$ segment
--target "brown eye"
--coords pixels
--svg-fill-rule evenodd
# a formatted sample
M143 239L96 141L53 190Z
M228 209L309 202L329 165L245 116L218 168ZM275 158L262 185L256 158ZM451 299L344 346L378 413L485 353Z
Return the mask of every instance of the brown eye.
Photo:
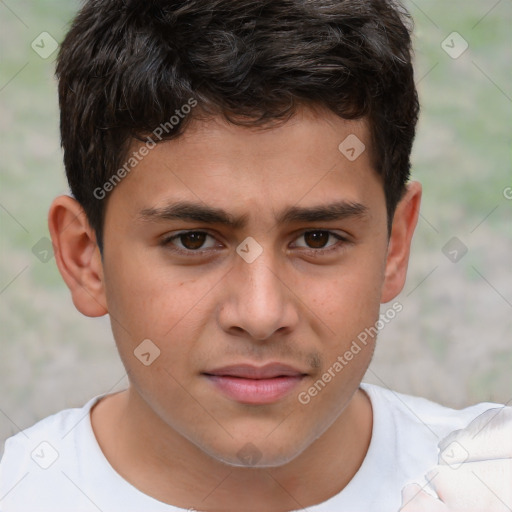
M180 234L179 238L183 246L187 249L191 250L195 250L200 249L205 242L208 233L198 232L191 232L189 233Z
M305 231L297 238L293 246L310 255L321 256L334 253L341 250L350 244L349 240L344 236L328 230L314 229L313 230Z
M161 240L160 245L170 251L181 256L196 257L202 257L208 253L212 256L215 251L223 247L222 244L219 244L215 237L207 232L201 231L183 231L166 237Z
M308 246L315 249L319 249L325 247L330 237L330 233L326 231L312 231L304 233L304 240Z

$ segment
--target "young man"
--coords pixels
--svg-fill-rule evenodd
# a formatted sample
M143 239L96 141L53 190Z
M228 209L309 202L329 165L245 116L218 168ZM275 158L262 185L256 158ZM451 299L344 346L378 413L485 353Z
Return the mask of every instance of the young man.
M49 225L59 268L78 310L91 317L109 314L116 343L130 380L129 390L92 399L83 408L63 411L8 439L0 469L0 511L110 511L385 511L451 508L432 495L449 496L451 473L437 484L431 471L439 462L455 473L459 466L484 461L486 474L472 470L494 493L475 493L487 511L512 506L507 491L510 481L509 410L494 404L481 404L458 411L361 382L375 347L380 305L393 301L404 285L410 246L420 207L421 186L408 182L410 154L418 112L406 12L394 2L379 0L166 1L88 0L61 46L57 69L65 166L73 197L59 196L50 208ZM497 446L477 442L492 426ZM408 487L402 500L401 489L415 480L426 488Z

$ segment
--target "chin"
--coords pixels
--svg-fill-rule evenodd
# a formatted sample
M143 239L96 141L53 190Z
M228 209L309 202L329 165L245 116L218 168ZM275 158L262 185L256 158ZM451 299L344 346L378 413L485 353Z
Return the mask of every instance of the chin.
M201 447L209 456L222 463L232 467L257 469L281 467L289 463L298 457L308 445L304 442L302 447L297 439L293 442L288 438L284 441L277 438L270 442L264 439L254 441L254 437L247 437L247 439L238 441L232 440L229 447Z

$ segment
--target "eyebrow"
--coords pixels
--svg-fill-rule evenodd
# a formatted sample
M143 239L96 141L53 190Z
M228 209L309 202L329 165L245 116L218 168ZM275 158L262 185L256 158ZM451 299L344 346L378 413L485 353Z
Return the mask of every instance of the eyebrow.
M207 224L214 224L223 225L235 229L242 229L247 225L249 218L248 213L236 218L224 210L198 203L181 201L156 208L145 208L139 212L138 217L141 221L147 221L152 222L177 220ZM333 221L367 216L368 208L361 203L344 200L310 207L291 206L284 209L276 218L277 224L296 223L302 222L307 223Z

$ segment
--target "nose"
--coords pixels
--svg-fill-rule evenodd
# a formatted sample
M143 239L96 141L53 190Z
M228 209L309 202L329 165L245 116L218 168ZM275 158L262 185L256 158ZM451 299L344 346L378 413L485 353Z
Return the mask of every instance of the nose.
M235 268L230 272L226 286L223 303L219 313L219 322L224 331L237 335L244 335L258 341L264 341L277 333L284 334L291 333L299 322L298 299L285 281L284 275L279 275L279 268L265 250L255 261L248 263L240 258L235 264Z

